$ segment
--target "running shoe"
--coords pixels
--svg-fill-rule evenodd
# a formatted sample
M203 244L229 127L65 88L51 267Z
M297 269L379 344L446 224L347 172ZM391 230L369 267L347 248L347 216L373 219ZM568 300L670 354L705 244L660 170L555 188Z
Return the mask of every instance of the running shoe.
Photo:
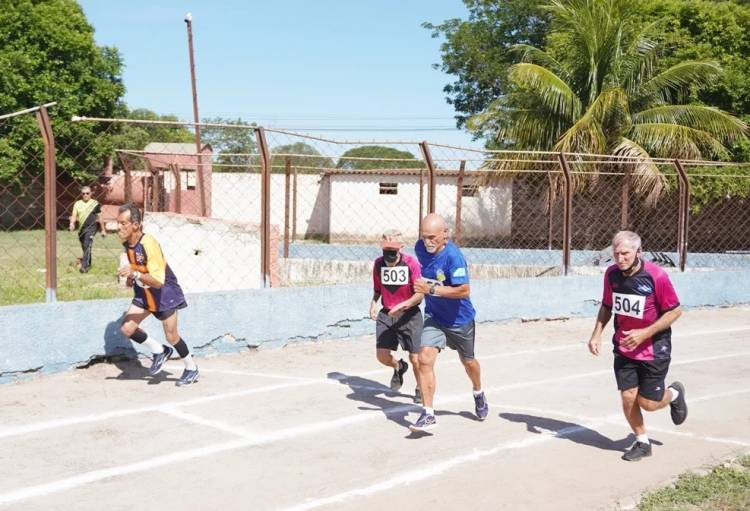
M437 425L435 416L432 414L430 414L423 410L421 414L416 423L409 426L409 429L414 432L425 432L434 429Z
M194 370L185 369L182 374L180 378L176 381L176 386L182 386L198 382L199 376L199 372L197 368Z
M163 352L153 355L153 360L151 368L149 370L149 374L153 376L160 372L163 366L169 359L174 352L173 348L168 346L164 346Z
M400 389L403 384L403 376L409 368L408 364L403 360L399 360L399 368L394 370L392 378L390 382L390 386L391 390L396 391Z

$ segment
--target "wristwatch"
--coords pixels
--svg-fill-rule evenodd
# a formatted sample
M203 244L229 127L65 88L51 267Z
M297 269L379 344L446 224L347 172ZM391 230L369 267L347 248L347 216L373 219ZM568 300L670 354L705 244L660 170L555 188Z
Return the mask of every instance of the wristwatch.
M436 285L435 283L431 283L430 285L429 294L431 295L435 295L436 293Z
M131 278L134 280L139 280L141 276L141 274L139 271L135 271L131 274Z

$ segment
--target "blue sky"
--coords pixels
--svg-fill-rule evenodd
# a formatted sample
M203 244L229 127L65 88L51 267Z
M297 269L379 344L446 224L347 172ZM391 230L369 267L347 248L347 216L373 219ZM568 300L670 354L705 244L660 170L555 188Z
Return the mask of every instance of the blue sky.
M392 139L422 140L474 147L481 145L465 133L454 129L453 111L441 89L453 79L431 65L440 62L439 41L420 25L426 21L437 23L452 17L466 17L468 11L460 0L375 0L179 1L129 0L125 2L79 1L95 31L96 43L118 47L125 62L124 81L127 88L126 100L131 108L142 107L192 121L192 110L186 30L183 19L186 12L192 12L201 117L241 118L271 127L297 128L313 134L316 128L444 128L438 131L319 131L327 137L341 139Z

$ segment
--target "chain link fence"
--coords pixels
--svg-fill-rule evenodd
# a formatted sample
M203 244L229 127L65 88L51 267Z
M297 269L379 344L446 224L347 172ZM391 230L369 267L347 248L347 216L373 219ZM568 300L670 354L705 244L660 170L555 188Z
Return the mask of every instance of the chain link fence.
M45 242L44 201L38 198L44 196L44 162L45 148L35 110L8 113L0 116L0 265L3 275L0 279L0 305L40 301L45 300Z
M463 248L474 279L601 273L612 260L610 241L616 230L629 229L641 233L646 258L664 266L683 269L748 267L750 263L750 166L543 152L491 151L409 141L338 141L283 130L224 124L200 124L202 144L197 146L194 124L164 121L78 118L74 124L87 124L97 136L84 140L62 136L56 144L58 166L53 189L56 207L54 237L45 228L44 132L31 112L0 119L0 189L3 193L1 258L15 277L12 287L3 278L2 304L45 300L45 287L54 286L58 300L130 296L114 277L123 260L116 222L118 206L131 201L144 211L144 229L158 238L166 257L187 292L370 282L371 262L381 253L377 243L384 230L400 230L409 253L418 238L420 219L431 210L443 215L451 227L451 238ZM68 232L71 209L86 185L101 205L100 219L108 235L94 239L91 269L81 274L82 247L77 230ZM45 260L45 239L53 239L57 262L51 274Z

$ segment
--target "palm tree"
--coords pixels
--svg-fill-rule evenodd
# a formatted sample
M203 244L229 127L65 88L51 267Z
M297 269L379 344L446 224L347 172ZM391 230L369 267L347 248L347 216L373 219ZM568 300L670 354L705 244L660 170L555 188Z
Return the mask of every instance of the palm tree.
M516 90L492 103L487 110L473 118L473 126L486 128L488 124L496 128L498 141L512 148L612 155L628 161L626 187L633 183L636 193L647 195L647 202L654 204L665 190L668 181L651 158L726 159L729 154L724 146L746 136L749 127L739 119L718 109L692 101L691 92L716 79L722 71L717 63L708 61L686 61L657 72L657 45L647 37L654 26L638 20L638 0L552 0L545 8L551 15L552 29L548 37L547 51L527 45L515 46L521 59L508 70Z

